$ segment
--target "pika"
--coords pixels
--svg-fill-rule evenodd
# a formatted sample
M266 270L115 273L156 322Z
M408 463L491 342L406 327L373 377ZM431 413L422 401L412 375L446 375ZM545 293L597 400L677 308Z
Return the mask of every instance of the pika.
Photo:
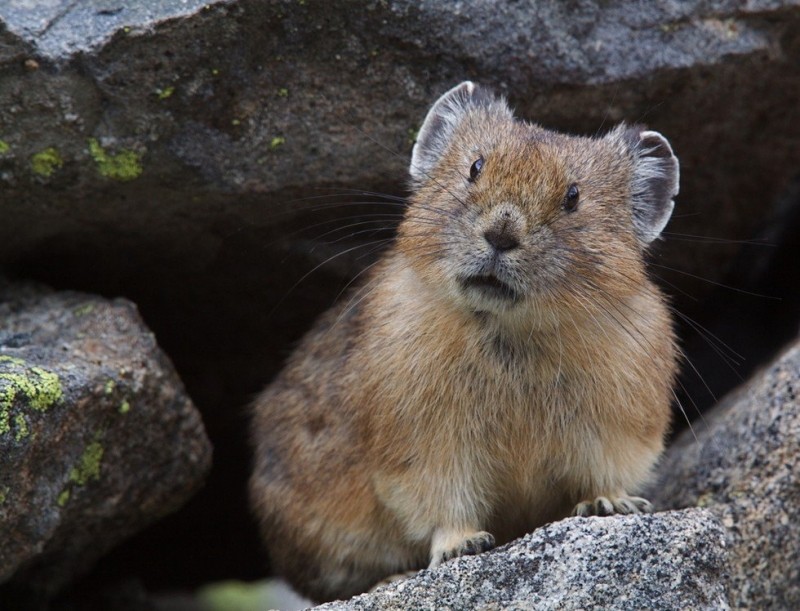
M356 294L324 314L295 350L284 370L254 403L251 432L255 459L248 492L274 569L300 592L318 601L355 596L391 575L437 565L457 556L479 553L567 515L605 515L650 511L650 503L632 495L645 483L664 446L678 357L666 298L646 275L645 252L670 219L678 189L679 165L668 141L659 133L625 123L596 138L569 136L515 119L505 100L467 81L445 93L428 112L411 155L411 194L397 237Z

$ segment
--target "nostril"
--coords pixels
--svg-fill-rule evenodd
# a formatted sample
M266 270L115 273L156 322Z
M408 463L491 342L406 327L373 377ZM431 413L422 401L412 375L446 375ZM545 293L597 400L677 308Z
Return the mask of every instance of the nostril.
M507 251L519 247L519 241L516 236L509 232L495 229L489 229L484 233L484 237L489 244L499 251Z

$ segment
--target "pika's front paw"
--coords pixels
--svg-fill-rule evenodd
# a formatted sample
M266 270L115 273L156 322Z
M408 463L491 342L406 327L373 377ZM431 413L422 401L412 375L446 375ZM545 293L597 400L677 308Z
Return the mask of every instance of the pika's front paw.
M584 501L577 504L573 510L572 515L584 517L593 516L608 516L618 514L624 515L629 514L650 513L654 510L652 504L645 498L622 495L617 497L606 497L602 496L598 497L593 501Z
M449 537L443 541L441 545L436 545L432 551L432 557L429 568L433 568L447 561L457 557L469 555L475 555L492 549L495 545L495 540L493 535L485 531L481 531L461 537Z

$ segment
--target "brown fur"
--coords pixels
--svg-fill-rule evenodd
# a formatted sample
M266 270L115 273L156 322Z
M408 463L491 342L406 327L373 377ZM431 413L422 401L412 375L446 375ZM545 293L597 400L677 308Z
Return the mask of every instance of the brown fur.
M252 433L256 463L249 490L275 570L305 594L321 601L360 593L387 576L487 548L485 530L502 543L567 514L577 503L601 497L622 501L645 482L664 445L677 352L663 295L646 277L642 245L634 232L630 210L633 162L623 128L600 140L562 135L475 108L460 123L444 156L426 181L415 189L397 240L361 287L322 317L293 354L283 372L255 403ZM521 239L519 247L504 254L521 298L511 306L462 288L457 279L485 257L484 231L494 226ZM572 183L580 186L580 205L573 214L563 211L564 194ZM470 165L482 154L485 167L475 182L468 181Z

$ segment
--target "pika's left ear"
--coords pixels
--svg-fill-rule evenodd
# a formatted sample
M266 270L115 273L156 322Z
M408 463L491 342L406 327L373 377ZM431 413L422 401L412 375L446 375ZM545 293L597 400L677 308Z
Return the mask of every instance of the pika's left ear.
M632 196L632 213L635 232L642 243L647 245L660 235L670 218L674 207L673 198L679 193L679 162L666 138L658 132L645 130L638 126L622 127L618 130L624 130L624 136L634 160L634 167L631 192Z

